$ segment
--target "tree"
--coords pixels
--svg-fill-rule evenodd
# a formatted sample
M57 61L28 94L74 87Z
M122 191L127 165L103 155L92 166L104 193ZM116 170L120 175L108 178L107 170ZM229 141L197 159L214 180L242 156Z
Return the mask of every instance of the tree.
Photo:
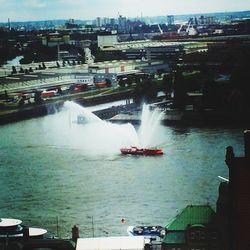
M15 66L12 66L12 70L11 74L16 74L17 72L17 71Z
M9 98L9 96L6 89L4 92L4 96L5 100L8 100Z
M57 46L50 47L43 45L40 42L36 41L32 41L34 42L30 42L26 48L24 49L23 54L24 57L20 60L20 63L26 64L28 63L37 62L48 61L52 61L56 60L58 51L57 48Z
M24 73L24 70L21 66L19 70L20 73Z
M237 112L241 112L248 111L248 108L250 104L250 94L249 75L249 70L247 64L242 63L242 64L237 65L232 72L230 79L231 93L230 91L229 101L230 108Z
M19 107L22 107L23 106L25 102L25 98L22 96L18 102Z
M202 89L203 96L202 97L202 106L205 108L216 108L216 104L215 106L216 100L217 98L216 97L217 95L215 86L214 82L208 79L204 81Z
M110 87L112 84L110 79L108 78L105 79L107 86L108 87Z
M128 77L126 82L128 86L131 86L133 82L132 83L132 78Z
M160 77L164 72L164 70L162 69L158 69L157 72Z
M57 91L58 89L58 94L62 95L63 94L62 90L60 86L58 86Z
M173 75L171 74L166 74L168 75L164 75L162 82L162 86L163 90L166 94L168 96L170 96L173 90Z
M141 82L142 80L140 76L141 75L135 74L130 77L132 82L132 83L136 83L136 84Z
M135 88L134 91L134 101L139 104L140 104L143 102L149 103L150 102L156 98L157 96L158 89L156 84L149 79L147 79L140 83L137 83Z
M145 100L148 102L153 101L157 96L157 91L158 93L157 85L151 80L149 79L144 82L144 90Z
M42 69L46 69L45 63L43 61L42 64Z
M143 91L143 84L141 83L137 83L134 90L134 96L133 98L135 103L140 104L142 103L143 99L142 93Z
M175 107L180 109L184 109L184 108L186 104L187 97L186 88L183 75L181 71L177 70L176 75L175 73L174 83L174 87L173 85L174 91L174 105Z
M43 100L41 96L41 92L37 91L35 93L34 100L36 104L40 104L44 101Z
M122 78L118 81L118 85L121 87L125 87L125 82L123 78Z
M238 65L237 68L236 66L232 72L230 79L230 83L232 87L237 89L243 92L248 92L249 90L249 71L248 67L247 67L243 65Z
M149 77L152 81L155 77L155 74L153 73L152 72L149 76Z
M200 66L200 78L208 81L213 81L215 77L215 73L213 69L206 64L205 63L201 63Z
M221 64L221 68L222 72L227 74L231 72L232 72L234 66L236 61L236 58L232 55L228 55L224 58L223 59Z

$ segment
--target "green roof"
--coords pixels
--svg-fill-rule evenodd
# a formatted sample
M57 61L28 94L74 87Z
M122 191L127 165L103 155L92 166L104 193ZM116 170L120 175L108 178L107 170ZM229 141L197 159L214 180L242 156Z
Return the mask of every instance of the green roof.
M212 208L208 205L189 205L185 208L170 221L165 227L168 230L182 230L182 231L186 230L187 226L190 225L197 224L201 224L205 225L211 223L215 215L215 213Z
M184 244L186 242L185 235L185 231L177 231L179 232L174 231L176 232L172 232L166 233L168 234L164 237L163 242L163 243L168 244Z

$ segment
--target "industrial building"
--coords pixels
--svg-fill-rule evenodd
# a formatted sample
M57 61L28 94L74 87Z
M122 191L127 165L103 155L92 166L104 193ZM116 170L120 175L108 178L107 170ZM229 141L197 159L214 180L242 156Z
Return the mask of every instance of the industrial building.
M41 35L40 37L44 46L48 46L51 47L63 44L70 44L70 35L66 34L62 34L57 32L53 33L50 33L45 35Z
M113 34L109 33L107 34L101 34L97 36L97 40L98 46L99 48L103 49L107 48L112 47L118 42L118 39L117 34Z
M145 60L164 59L162 60L171 59L177 59L183 56L184 52L184 47L181 45L171 45L167 46L149 46L142 48L128 48L121 51L126 55L127 59L140 59Z

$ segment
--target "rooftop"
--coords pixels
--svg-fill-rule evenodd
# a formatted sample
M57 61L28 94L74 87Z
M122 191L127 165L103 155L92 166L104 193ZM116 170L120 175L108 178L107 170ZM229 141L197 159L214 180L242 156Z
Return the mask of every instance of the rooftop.
M110 237L90 238L79 238L77 241L76 250L123 250L121 249L128 250L142 250L144 249L145 241L143 236L129 237L131 236L121 236L119 237Z
M179 213L165 226L166 232L166 234L163 240L164 245L165 244L182 244L186 243L186 231L187 227L191 226L196 227L204 227L212 222L215 215L215 213L212 208L208 205L189 205L186 207Z
M212 221L215 215L215 213L212 208L208 205L189 205L185 208L172 219L165 227L168 230L186 230L186 229L188 225L199 224L204 224L202 225L208 224Z

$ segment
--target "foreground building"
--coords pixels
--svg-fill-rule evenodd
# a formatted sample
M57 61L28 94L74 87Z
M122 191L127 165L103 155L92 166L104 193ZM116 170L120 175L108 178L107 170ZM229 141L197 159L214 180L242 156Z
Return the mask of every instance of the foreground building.
M218 234L216 224L216 215L212 208L208 205L188 205L167 224L165 228L165 236L162 243L162 250L187 250L191 249L196 250L203 250L218 249Z
M228 230L229 238L229 250L245 249L244 250L250 249L250 239L249 235L250 223L250 164L250 130L244 131L245 149L245 156L236 157L234 154L233 147L227 147L226 158L226 163L229 169L228 199L228 209L229 227L224 230Z
M132 237L128 236L119 236L115 237L106 237L86 238L81 238L77 239L76 248L74 249L79 250L144 250L145 248L145 240L143 236Z

